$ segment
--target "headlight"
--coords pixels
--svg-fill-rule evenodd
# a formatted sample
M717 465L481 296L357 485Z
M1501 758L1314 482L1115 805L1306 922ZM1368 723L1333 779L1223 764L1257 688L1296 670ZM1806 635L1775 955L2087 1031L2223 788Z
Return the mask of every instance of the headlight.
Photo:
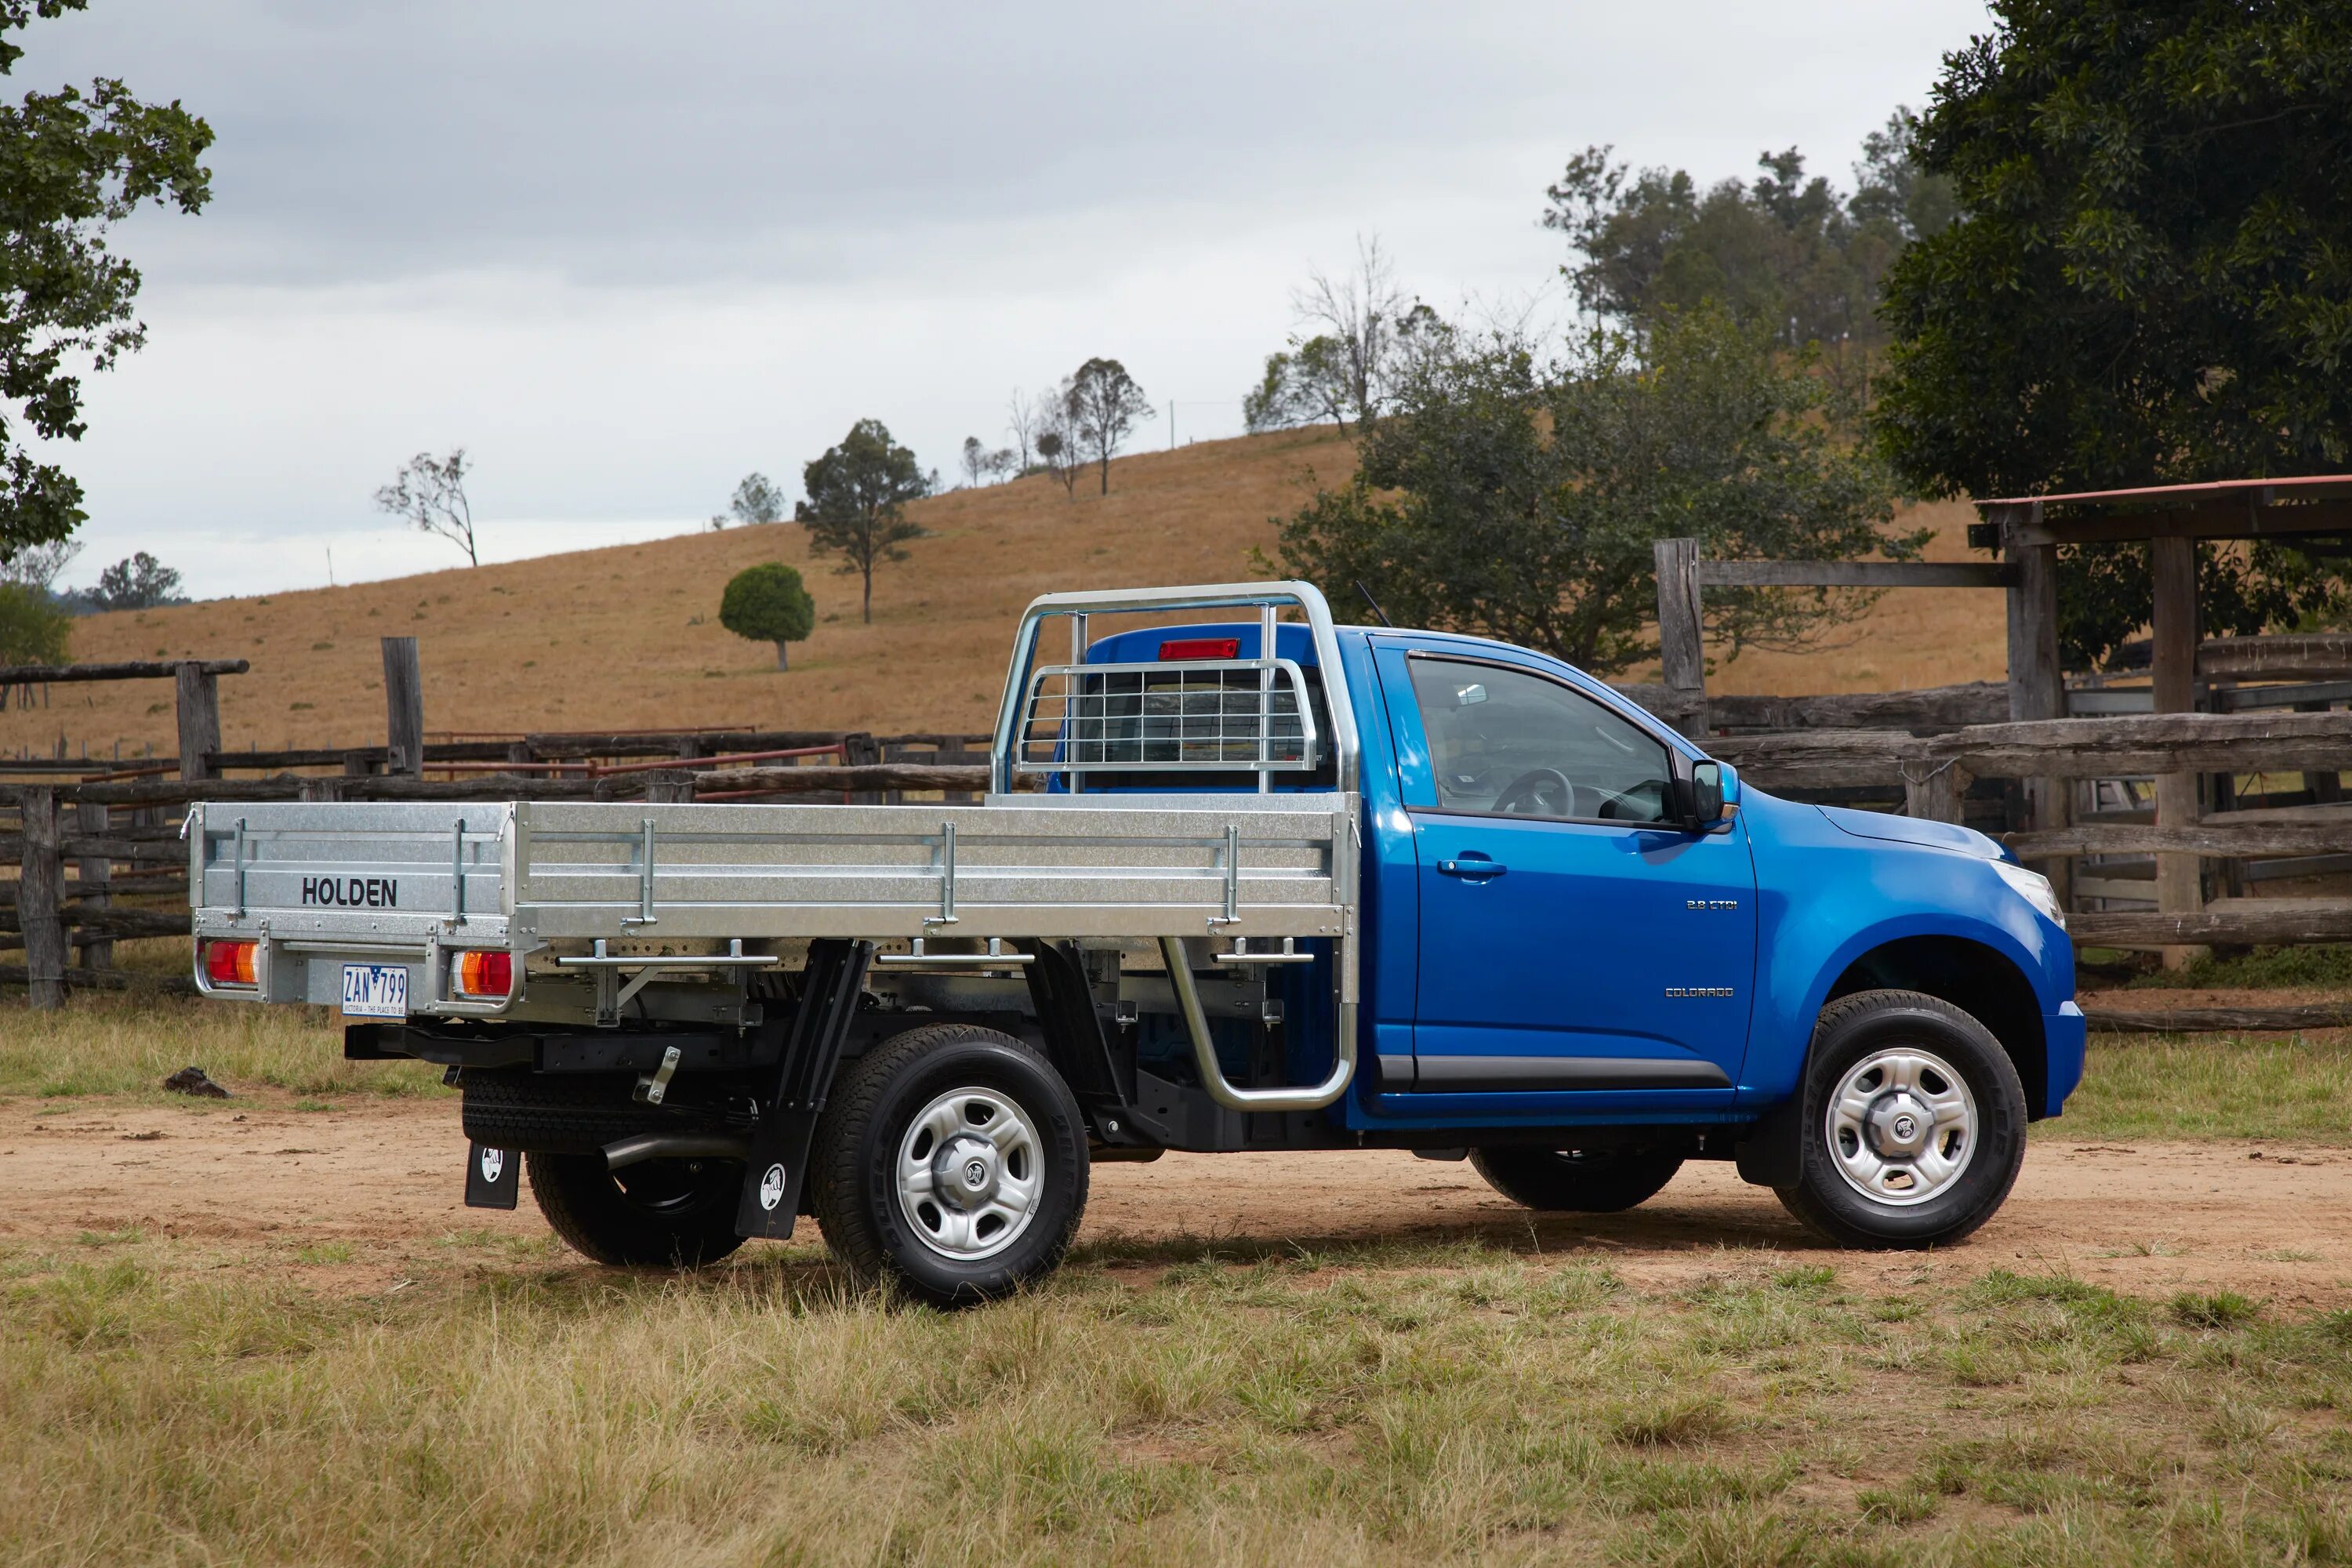
M2058 901L2052 883L2047 878L2016 864L2005 861L1994 861L1992 867L2006 883L2037 910L2063 930L2066 924L2064 913Z

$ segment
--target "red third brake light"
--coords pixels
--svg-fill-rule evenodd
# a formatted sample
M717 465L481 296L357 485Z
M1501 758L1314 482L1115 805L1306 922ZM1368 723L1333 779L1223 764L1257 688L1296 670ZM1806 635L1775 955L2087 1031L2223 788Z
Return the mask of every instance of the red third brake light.
M1161 661L1174 661L1239 658L1240 643L1238 637L1176 639L1164 641L1159 647L1158 658Z
M504 997L510 993L512 986L512 955L503 952L469 952L463 954L458 964L457 989L470 995Z
M215 984L251 985L257 984L257 943L250 942L215 942L205 944L205 971L207 978Z

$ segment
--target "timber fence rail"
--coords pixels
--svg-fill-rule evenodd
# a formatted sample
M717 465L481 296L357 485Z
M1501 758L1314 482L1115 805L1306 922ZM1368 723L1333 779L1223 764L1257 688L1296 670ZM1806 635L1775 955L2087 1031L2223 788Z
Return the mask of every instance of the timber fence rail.
M2352 768L2352 711L2221 713L2163 713L1979 725L1935 735L1835 731L1715 739L1709 749L1765 790L1902 784L1910 816L1958 822L1961 797L1975 779L2097 779L2188 773L2338 772ZM2004 840L2022 860L2060 862L2080 857L2156 853L2221 859L2352 853L2352 808L2342 804L2213 814L2176 821L2084 823L2011 832ZM2078 944L2126 947L2352 942L2352 900L2223 898L2189 910L2071 913L2068 929Z

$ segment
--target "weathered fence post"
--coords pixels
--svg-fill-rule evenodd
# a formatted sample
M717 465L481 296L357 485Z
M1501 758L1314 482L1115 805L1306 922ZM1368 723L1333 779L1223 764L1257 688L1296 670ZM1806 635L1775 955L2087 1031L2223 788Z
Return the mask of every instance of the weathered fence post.
M2195 699L2195 658L2199 637L2195 542L2187 537L2157 537L2149 541L2153 588L2152 637L2153 706L2158 713L2192 711ZM2159 912L2171 914L2200 914L2204 908L2200 858L2193 854L2163 854L2157 857L2157 900ZM2155 781L2158 826L2187 828L2200 818L2198 778L2194 773L2159 774ZM2208 950L2192 947L2168 947L2163 955L2167 968L2183 968Z
M1685 538L1654 541L1662 679L1670 695L1670 722L1683 734L1697 738L1706 733L1702 606L1696 572L1698 540Z
M865 766L879 764L883 760L882 749L872 732L858 731L845 733L842 740L843 764L849 766ZM886 791L856 791L850 794L850 804L881 804L886 797Z
M110 853L84 853L77 858L77 890L79 908L86 911L110 909L112 858ZM103 803L78 802L75 807L76 835L85 838L103 838L110 830L110 808ZM110 937L92 940L82 947L79 963L85 969L110 969L114 961L113 942Z
M217 676L196 662L184 660L174 669L180 775L183 781L200 781L215 777L211 758L220 749L221 740Z
M1963 819L1963 799L1972 778L1953 760L1916 759L1901 764L1906 791L1906 815L1915 818L1959 824Z
M2023 540L2019 534L2040 521L2039 504L1999 508L2003 556L2016 573L2006 592L2008 679L2011 720L2018 721L2065 718L2065 688L2059 650L2056 545ZM2039 831L2070 826L2073 782L2063 778L2038 777L2022 780L2030 827ZM2041 866L2052 880L2062 908L2071 907L2071 861L2057 858Z
M387 713L387 774L422 778L423 766L423 719L420 664L416 639L412 637L387 637L381 638Z
M37 785L23 788L20 795L24 847L18 892L18 921L26 956L29 1005L36 1010L50 1010L63 1005L68 935L62 919L63 871L59 815L54 789Z

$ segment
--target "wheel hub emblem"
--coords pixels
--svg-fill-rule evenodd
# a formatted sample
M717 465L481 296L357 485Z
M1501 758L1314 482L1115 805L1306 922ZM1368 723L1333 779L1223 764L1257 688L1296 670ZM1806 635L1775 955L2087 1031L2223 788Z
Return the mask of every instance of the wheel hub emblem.
M778 1208L782 1202L786 1183L786 1171L780 1163L769 1165L761 1178L759 1190L759 1201L763 1210L772 1212Z
M505 1151L495 1148L485 1148L480 1152L479 1162L480 1173L485 1183L496 1184L501 1177L505 1162Z
M1907 1141L1915 1135L1916 1129L1916 1124L1913 1117L1907 1114L1896 1116L1893 1123L1893 1131L1897 1138Z
M966 1185L976 1192L986 1185L988 1177L987 1167L983 1162L975 1159L967 1163L963 1171L963 1178Z

